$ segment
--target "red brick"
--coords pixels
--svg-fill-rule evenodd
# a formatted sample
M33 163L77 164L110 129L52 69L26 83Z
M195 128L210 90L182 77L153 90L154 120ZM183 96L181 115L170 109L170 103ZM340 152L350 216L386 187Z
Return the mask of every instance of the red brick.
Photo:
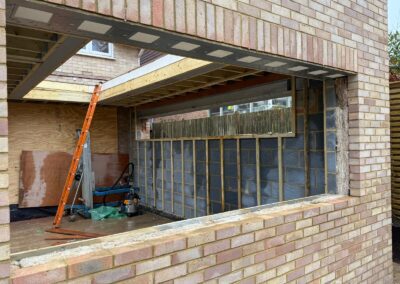
M182 264L165 269L155 272L155 283L165 282L166 281L174 279L178 277L186 275L187 271L187 266L185 262L184 264Z
M76 257L66 259L66 262L68 266L68 278L71 279L79 277L85 275L90 274L104 270L112 268L112 255L105 252L99 253L93 253Z
M173 265L195 259L200 258L203 256L203 248L201 247L194 247L196 248L187 249L176 253L172 255L172 263Z
M276 250L276 255L280 255L289 253L290 252L295 250L295 244L294 242L290 242L280 246L276 247L275 252Z
M3 262L1 262L0 265L0 279L3 278L8 278L10 275L10 263L7 261Z
M107 15L111 15L111 4L109 0L104 0L106 1L99 1L97 2L98 8L98 13Z
M91 11L95 12L96 10L96 1L94 0L84 0L86 1L82 1L82 8L85 10Z
M164 0L153 0L152 3L152 21L153 25L159 27L163 27L164 25L164 18L163 14L164 8Z
M274 247L281 245L285 243L285 237L283 236L277 236L266 240L265 243L265 245L266 249Z
M140 5L139 9L140 13L140 22L144 24L150 25L151 24L152 16L151 5L151 1L140 1Z
M216 236L217 240L228 238L240 234L240 227L239 225L235 225L235 226L230 225L227 227L220 228L216 230Z
M139 20L139 0L128 0L130 1L126 1L127 5L127 9L126 16L127 20L135 22L138 22Z
M224 264L216 265L212 267L205 269L204 274L204 280L209 280L231 272L231 263L226 263Z
M123 0L112 0L112 12L113 16L121 19L125 19L126 15L125 1Z
M226 250L230 248L230 239L223 239L225 240L218 241L208 244L204 245L204 255L206 256L211 254L215 254L221 251L222 251Z
M276 255L275 248L271 248L271 249L266 250L262 252L256 254L255 257L255 262L258 263L264 261L268 259L271 259L275 257Z
M174 1L172 0L164 0L164 26L166 29L173 30L175 29L175 8Z
M279 266L285 263L286 261L285 256L283 255L276 257L275 258L266 260L266 267L267 269L271 269Z
M171 265L171 257L168 255L156 258L154 258L136 264L136 274L142 274L153 271L161 269L167 267Z
M232 249L218 253L217 256L217 264L218 264L238 259L243 256L243 251L241 247L233 249Z
M246 234L243 234L232 238L231 241L231 246L232 248L245 245L250 243L254 242L254 233L250 233Z
M277 226L276 231L277 229L276 234L279 235L286 234L295 231L295 223L288 223L286 224L285 224Z
M19 269L14 272L12 276L12 283L16 284L20 284L30 283L34 284L45 283L53 283L63 281L67 279L66 272L66 267L65 263L61 262L55 262L49 263ZM5 271L4 275L10 272Z
M175 15L176 29L178 32L185 33L186 31L186 14L185 16L186 11L185 4L185 0L175 0Z
M91 282L95 284L106 283L114 283L122 280L129 279L135 276L135 271L134 266L130 265L126 266L124 266L105 271L98 273L93 276L93 282Z
M126 264L133 263L153 257L152 256L152 248L149 244L148 246L140 247L130 246L115 248L111 250L111 251L114 256L114 265L117 266Z
M158 256L185 249L186 247L186 238L179 237L175 237L171 240L165 241L158 244L154 245L154 256Z
M179 284L194 283L203 283L204 281L204 275L203 271L201 271L199 272L193 273L180 278L174 279L174 284Z

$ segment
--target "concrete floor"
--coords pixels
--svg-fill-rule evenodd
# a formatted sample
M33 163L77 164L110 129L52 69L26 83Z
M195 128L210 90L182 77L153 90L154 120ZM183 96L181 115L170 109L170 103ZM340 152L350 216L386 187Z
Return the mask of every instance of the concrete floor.
M109 235L129 231L172 222L172 220L147 212L142 215L128 218L116 219L108 219L100 221L95 221L88 219L79 218L74 222L69 222L67 217L64 218L62 223L61 228ZM44 231L52 227L53 217L42 218L10 223L11 231L11 253L15 253L35 249L66 243L72 241L67 241L45 240L46 237L61 235L48 233Z

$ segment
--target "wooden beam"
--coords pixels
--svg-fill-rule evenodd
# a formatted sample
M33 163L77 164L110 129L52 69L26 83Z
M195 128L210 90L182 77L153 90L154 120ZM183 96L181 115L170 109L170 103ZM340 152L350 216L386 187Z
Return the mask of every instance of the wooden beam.
M42 81L40 84L23 97L24 99L35 100L57 101L70 102L75 102L88 103L90 100L93 87L91 86L77 84L65 83L46 81Z
M211 81L202 85L195 86L190 88L182 89L167 95L158 97L153 99L146 100L140 101L142 102L135 104L137 105L141 105L155 101L156 101L167 98L172 96L176 96L191 92L200 89L207 88L214 85L218 85L220 83L239 78L255 74L261 72L259 71L252 70L245 73L240 74L236 74L233 76L227 76L216 79L218 80Z
M120 99L135 96L177 82L181 81L184 79L193 77L197 75L209 72L213 70L221 68L223 65L201 60L189 58L184 58L184 59L141 76L119 84L118 85L104 90L99 101L106 102L110 102L116 99Z
M169 115L191 111L206 109L229 102L229 104L237 104L246 103L255 100L263 100L291 95L286 90L286 81L284 81L290 77L284 75L274 74L269 74L265 76L253 78L239 82L236 82L222 86L215 86L208 90L201 91L197 93L190 93L183 96L180 96L172 101L165 100L142 105L138 114L141 117L156 117L165 115Z
M7 38L27 39L27 40L43 42L54 43L58 41L59 39L59 35L55 33L52 33L36 30L6 25L6 34Z

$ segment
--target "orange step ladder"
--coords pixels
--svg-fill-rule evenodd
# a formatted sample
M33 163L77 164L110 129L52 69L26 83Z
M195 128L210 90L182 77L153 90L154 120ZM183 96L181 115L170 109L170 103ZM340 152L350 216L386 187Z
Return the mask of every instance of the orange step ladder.
M101 84L95 86L94 90L86 115L82 128L81 134L78 140L73 156L69 170L60 200L55 218L53 222L53 228L59 228L64 212L65 206L68 200L69 196L75 177L76 172L78 168L79 162L82 155L83 147L86 141L87 134L89 130L95 110L99 97L101 89Z

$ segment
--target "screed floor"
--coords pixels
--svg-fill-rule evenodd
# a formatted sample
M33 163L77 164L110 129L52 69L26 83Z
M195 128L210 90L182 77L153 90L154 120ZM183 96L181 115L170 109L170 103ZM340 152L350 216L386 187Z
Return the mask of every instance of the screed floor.
M146 212L143 215L118 219L108 219L99 221L95 221L88 219L79 218L74 222L69 222L67 217L64 218L60 228L109 235L129 231L172 222L172 220L152 213ZM61 235L45 232L45 230L52 227L53 217L45 217L47 218L42 218L16 222L11 223L11 253L15 253L25 251L71 242L72 241L45 240L46 237Z

